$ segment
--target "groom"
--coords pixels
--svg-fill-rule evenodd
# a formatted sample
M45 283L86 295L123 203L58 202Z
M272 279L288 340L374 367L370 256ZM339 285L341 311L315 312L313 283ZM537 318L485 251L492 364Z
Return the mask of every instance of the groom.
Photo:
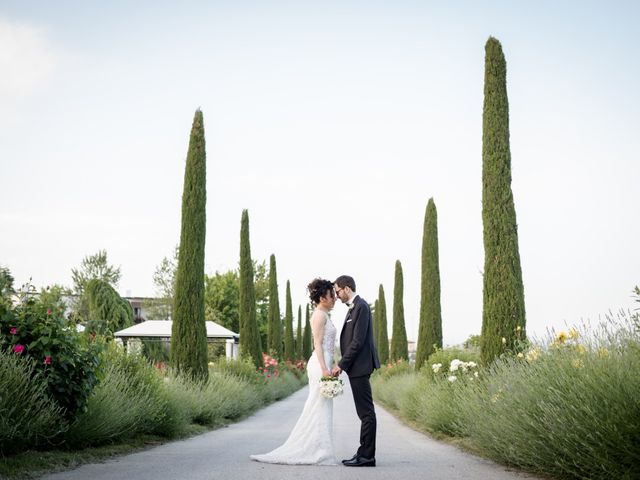
M349 308L340 337L340 347L342 358L332 372L335 377L344 371L348 374L357 413L361 421L360 444L356 454L350 459L341 461L346 466L375 466L376 418L369 378L373 370L380 367L378 356L374 343L373 328L370 309L368 303L356 294L356 287L354 278L344 275L337 278L333 284L338 297Z

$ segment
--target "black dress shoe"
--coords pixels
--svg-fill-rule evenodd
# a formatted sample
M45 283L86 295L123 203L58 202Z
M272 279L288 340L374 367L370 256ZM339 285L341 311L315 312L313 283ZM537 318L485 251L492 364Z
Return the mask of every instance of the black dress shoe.
M353 459L342 462L345 466L354 467L375 467L376 463L375 458L367 458L362 456L356 455L357 456Z
M343 459L342 462L344 465L346 462L350 462L355 460L358 456L358 454L356 453L349 459Z

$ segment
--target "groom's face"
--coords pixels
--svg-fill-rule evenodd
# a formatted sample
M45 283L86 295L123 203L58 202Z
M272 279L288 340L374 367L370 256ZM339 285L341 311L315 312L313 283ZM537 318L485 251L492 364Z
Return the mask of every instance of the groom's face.
M349 295L348 289L345 287L340 287L337 283L333 285L337 296L342 302L342 303L346 303L348 301Z

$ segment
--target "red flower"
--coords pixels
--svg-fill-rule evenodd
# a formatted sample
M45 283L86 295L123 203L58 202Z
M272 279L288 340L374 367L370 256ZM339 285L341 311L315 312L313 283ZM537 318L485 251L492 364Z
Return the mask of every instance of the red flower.
M44 357L44 364L49 365L52 363L52 357L48 355Z
M10 330L10 334L15 335L17 334L17 329L16 327L12 327Z
M47 310L47 315L51 315L52 314L52 310L50 309Z
M20 354L25 350L25 346L21 344L18 344L13 347L13 352L17 354Z

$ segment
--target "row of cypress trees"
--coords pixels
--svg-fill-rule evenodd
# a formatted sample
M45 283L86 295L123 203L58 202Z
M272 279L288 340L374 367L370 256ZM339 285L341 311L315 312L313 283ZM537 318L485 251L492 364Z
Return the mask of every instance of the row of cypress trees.
M509 120L506 84L506 63L500 42L491 36L485 44L485 74L484 78L482 200L483 236L485 256L483 280L483 314L481 338L481 359L486 365L505 351L517 349L526 325L523 282L519 252L516 215L511 184L511 159L509 143ZM425 214L422 244L420 316L415 368L420 369L431 354L443 346L440 298L441 294L436 203L430 197ZM401 262L396 260L393 313L393 334L389 353L386 323L386 308L383 286L380 284L378 298L375 303L374 330L378 352L382 363L407 358L407 345L402 298L403 286Z
M523 282L518 245L517 224L511 182L511 158L509 142L509 117L506 84L506 63L500 42L491 36L485 46L483 125L482 211L485 258L483 280L483 316L481 338L481 359L487 364L507 349L517 348L518 331L524 332L526 325ZM205 380L208 376L206 336L204 317L204 248L206 231L206 160L203 113L198 109L194 115L185 170L182 203L181 232L174 304L171 349L171 363L177 371ZM442 347L442 328L436 206L431 198L426 209L423 234L420 317L416 364L419 369L434 350ZM258 367L262 362L260 340L257 327L253 267L250 252L248 211L242 212L240 256L240 350L250 356ZM308 316L302 339L300 308L298 316L297 350L293 337L293 318L289 281L287 285L284 343L279 309L275 255L270 258L270 304L268 338L268 350L278 357L292 360L301 353L305 359L310 353L310 332ZM374 331L379 354L382 362L407 358L407 340L404 319L402 267L398 259L395 268L393 315L393 334L390 352L387 334L386 303L382 284L375 307Z

